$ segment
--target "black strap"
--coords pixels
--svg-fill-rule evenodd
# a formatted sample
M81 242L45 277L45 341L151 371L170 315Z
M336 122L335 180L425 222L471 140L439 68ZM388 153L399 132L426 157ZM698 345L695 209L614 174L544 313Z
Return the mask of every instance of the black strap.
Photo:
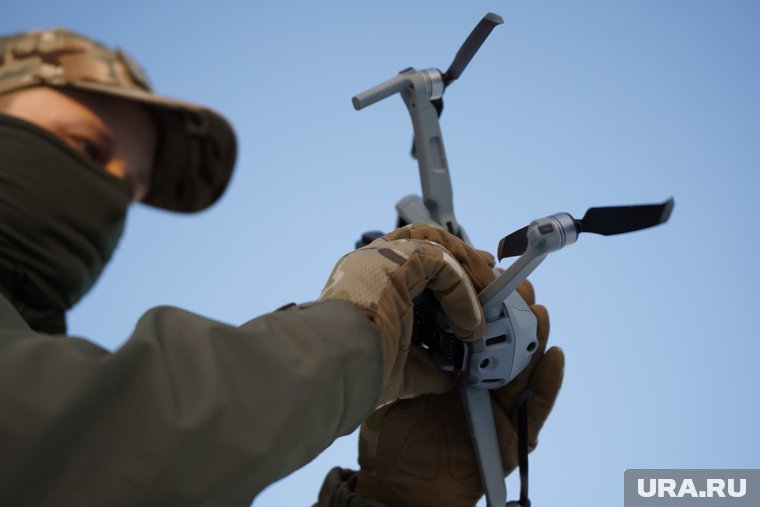
M529 470L528 465L528 400L532 393L529 391L524 391L521 395L519 402L518 417L518 442L519 462L521 487L520 498L520 505L523 507L530 507L530 501L528 497L528 474Z
M518 416L517 420L518 432L518 458L521 488L519 501L512 501L507 503L507 507L530 507L531 503L528 497L529 484L528 477L528 400L532 393L529 391L524 391L520 396L518 400Z

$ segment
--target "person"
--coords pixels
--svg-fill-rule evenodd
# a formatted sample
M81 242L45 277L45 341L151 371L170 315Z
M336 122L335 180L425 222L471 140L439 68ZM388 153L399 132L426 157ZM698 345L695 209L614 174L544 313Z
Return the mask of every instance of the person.
M263 488L311 460L339 436L350 433L366 420L362 431L361 472L331 470L320 495L319 505L377 505L413 501L425 494L427 475L417 473L393 457L438 448L461 455L456 473L468 489L463 501L478 495L470 449L460 435L442 444L418 438L419 424L440 425L449 433L461 431L462 406L450 398L455 378L439 370L420 349L411 345L412 299L426 289L434 292L458 338L471 341L481 335L485 324L475 291L493 277L493 259L436 228L413 226L400 229L339 260L317 302L289 305L236 327L169 306L151 309L139 320L130 339L113 353L87 340L66 335L65 313L91 288L117 245L129 204L136 202L184 213L205 209L218 199L229 182L236 158L236 137L227 119L211 109L153 94L145 72L130 56L67 29L52 29L0 37L0 311L0 502L4 505L248 505ZM562 357L556 348L544 353L549 320L541 306L532 306L539 319L541 350L519 382L541 392L542 406L532 412L532 440L547 417L562 380ZM500 435L511 436L512 394L494 398ZM396 453L397 435L408 434L410 448ZM504 437L503 454L510 457L515 443ZM532 304L532 288L527 284L520 289ZM404 417L410 406L417 416Z

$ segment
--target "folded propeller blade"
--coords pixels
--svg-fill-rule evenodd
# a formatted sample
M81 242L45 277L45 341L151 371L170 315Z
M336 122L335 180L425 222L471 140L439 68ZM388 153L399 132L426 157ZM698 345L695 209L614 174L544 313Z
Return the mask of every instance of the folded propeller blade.
M495 27L503 23L503 19L498 14L488 12L484 17L476 26L460 48L451 64L447 70L443 75L445 86L459 78L474 56Z
M528 225L520 229L501 239L498 246L497 255L499 261L505 258L509 257L522 255L527 249L528 245L527 235Z

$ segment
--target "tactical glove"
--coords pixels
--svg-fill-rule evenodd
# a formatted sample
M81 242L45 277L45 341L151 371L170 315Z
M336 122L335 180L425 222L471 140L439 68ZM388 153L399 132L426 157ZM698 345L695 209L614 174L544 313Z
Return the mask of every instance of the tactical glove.
M446 506L457 507L472 507L482 495L483 491L459 390L453 389L443 394L423 396L410 400L402 400L376 411L361 427L359 447L359 462L361 466L355 491L360 497L392 507ZM530 452L536 447L538 433L549 415L560 388L564 370L564 354L556 347L545 352L549 329L548 313L543 306L536 305L532 285L526 281L517 290L537 317L539 346L530 364L513 382L492 393L492 408L506 477L518 464L516 411L518 397L526 388L533 393L528 406L528 439ZM483 287L476 284L477 291Z
M493 256L488 252L474 249L455 236L437 228L424 224L411 224L396 230L386 235L383 239L388 240L407 239L432 241L443 246L457 261L464 269L476 290L478 292L495 279L493 268L495 262Z
M470 277L490 272L493 261L488 254L477 252L455 237L441 231L430 233L431 240L424 237L427 227L408 226L357 250L351 252L338 261L319 299L343 299L353 302L365 311L379 332L384 359L383 387L377 406L399 399L427 393L441 393L451 388L455 380L453 376L440 370L423 351L411 346L413 311L412 299L428 288L437 299L455 334L462 340L474 340L480 337L484 329L484 318Z

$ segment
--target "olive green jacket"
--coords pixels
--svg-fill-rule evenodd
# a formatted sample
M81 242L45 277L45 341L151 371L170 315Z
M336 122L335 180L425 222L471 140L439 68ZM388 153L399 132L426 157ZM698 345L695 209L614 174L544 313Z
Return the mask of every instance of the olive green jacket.
M381 389L382 355L375 329L362 311L347 301L332 301L292 307L259 317L237 328L171 307L151 309L140 319L131 338L115 354L81 338L45 335L31 330L9 302L0 296L0 505L19 506L247 506L260 490L313 459L337 437L352 432L372 410Z

